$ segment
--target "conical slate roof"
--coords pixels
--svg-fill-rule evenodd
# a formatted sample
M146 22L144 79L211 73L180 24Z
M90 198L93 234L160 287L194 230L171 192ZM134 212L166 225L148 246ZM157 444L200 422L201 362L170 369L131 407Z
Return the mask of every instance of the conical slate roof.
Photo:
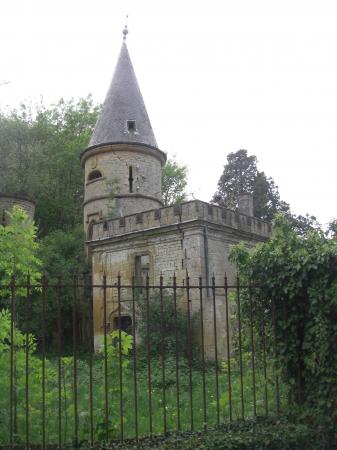
M100 115L97 122L90 142L89 147L115 142L138 143L157 147L156 141L141 93L131 61L127 47L125 42L123 42L116 68Z

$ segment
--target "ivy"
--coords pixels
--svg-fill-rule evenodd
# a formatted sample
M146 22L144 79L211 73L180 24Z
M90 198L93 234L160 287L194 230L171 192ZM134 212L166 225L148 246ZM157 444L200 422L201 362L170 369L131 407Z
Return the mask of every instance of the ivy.
M275 339L276 349L276 361L284 380L288 387L290 402L295 406L305 406L308 415L312 418L321 420L334 430L337 423L337 353L335 349L337 338L337 242L328 238L319 230L312 230L300 236L294 232L289 223L281 214L274 220L273 235L269 241L248 250L242 245L235 246L231 252L231 258L238 266L243 283L252 283L259 287L252 290L253 315L258 336L262 336L262 326L265 325L266 333ZM243 296L243 318L249 321L249 295ZM267 350L272 353L272 344Z

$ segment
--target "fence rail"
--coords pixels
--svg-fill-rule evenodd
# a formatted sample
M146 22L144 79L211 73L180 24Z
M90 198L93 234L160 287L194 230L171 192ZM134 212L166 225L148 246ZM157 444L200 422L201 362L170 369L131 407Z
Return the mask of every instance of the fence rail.
M195 430L219 425L223 422L260 415L278 414L287 401L276 362L275 319L274 310L257 301L259 288L253 284L240 284L239 278L229 284L226 276L220 282L213 277L208 284L201 278L191 281L188 276L179 283L174 275L166 285L162 276L156 284L151 284L148 275L142 281L133 277L131 283L124 283L120 275L114 280L103 275L101 283L92 283L88 277L75 277L71 282L55 279L48 281L45 277L39 285L32 285L29 280L12 280L11 285L0 285L0 408L0 448L78 448L82 445L144 437L176 430Z

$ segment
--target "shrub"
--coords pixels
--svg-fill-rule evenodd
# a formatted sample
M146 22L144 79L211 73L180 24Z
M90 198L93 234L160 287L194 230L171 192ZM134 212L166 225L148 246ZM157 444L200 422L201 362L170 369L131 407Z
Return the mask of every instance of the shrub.
M141 351L147 353L148 331L150 336L149 345L150 354L153 358L162 354L162 353L175 355L177 350L178 356L188 357L190 346L195 356L194 350L196 347L196 339L194 333L194 326L196 319L196 313L190 315L190 324L187 311L181 307L181 299L177 298L177 308L175 308L173 295L164 291L162 298L162 308L159 291L149 298L149 305L147 306L146 298L140 295L138 300L139 312L139 332L142 344Z
M337 242L328 238L318 230L312 230L301 236L296 234L284 217L278 216L275 221L272 238L267 242L259 245L249 251L240 245L233 249L231 257L238 265L243 283L247 284L252 281L259 287L251 291L253 314L259 337L264 321L266 333L275 341L275 355L277 364L289 391L290 402L294 405L301 405L308 416L313 420L327 423L333 434L337 424L337 354L335 348L337 337ZM250 306L249 295L242 296L243 316L249 322ZM271 354L273 350L271 345L266 348Z

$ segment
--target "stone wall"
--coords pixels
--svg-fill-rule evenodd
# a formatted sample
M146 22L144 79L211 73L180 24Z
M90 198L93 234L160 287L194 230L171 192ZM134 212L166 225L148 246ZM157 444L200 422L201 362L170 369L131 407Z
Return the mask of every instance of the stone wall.
M197 287L201 275L203 284L211 285L211 278L214 273L216 283L223 286L225 273L227 273L229 284L235 281L236 269L228 260L231 245L242 242L251 247L257 242L266 240L270 236L271 230L270 225L262 221L199 201L185 202L181 207L170 207L129 216L119 219L113 219L96 224L93 228L93 240L88 244L92 254L93 284L101 284L105 272L109 284L115 284L119 272L124 284L131 284L135 268L136 257L140 255L148 255L150 284L158 284L162 274L165 285L171 285L175 273L178 285L186 285L186 276L188 272L191 286ZM210 360L214 354L214 329L213 292L211 288L202 290L203 298L205 351ZM224 292L223 288L217 288L215 292L217 334L219 355L223 357L226 352L226 310ZM103 330L103 315L102 290L97 289L94 298L94 312L96 347ZM107 296L109 323L112 323L118 311L117 293L116 289L111 289ZM122 298L128 300L122 303L122 315L129 315L132 295L131 289L122 291ZM200 290L193 288L190 295L192 311L196 312L200 311ZM179 299L180 308L186 308L186 291L182 290ZM196 332L200 334L200 327Z
M27 213L29 217L34 218L35 208L35 203L28 196L12 194L0 193L0 222L5 224L7 223L6 212L11 210L15 205L19 206Z

